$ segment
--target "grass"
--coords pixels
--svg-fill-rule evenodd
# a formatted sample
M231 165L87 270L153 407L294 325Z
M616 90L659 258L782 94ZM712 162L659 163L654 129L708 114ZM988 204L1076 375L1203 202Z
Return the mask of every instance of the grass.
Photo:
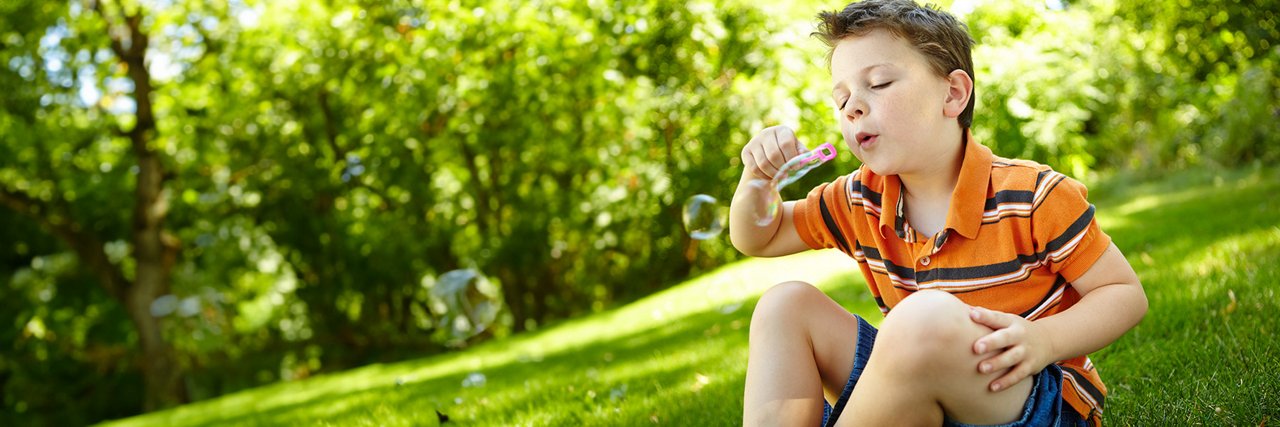
M1280 220L1280 170L1250 170L1218 175L1188 174L1105 193L1100 222L1124 250L1145 284L1151 311L1139 326L1095 357L1113 395L1108 402L1108 418L1126 424L1160 424L1263 425L1280 421L1280 342L1276 339L1280 324Z
M369 366L301 381L276 384L111 423L118 426L187 425L438 425L437 411L450 417L449 425L739 425L750 313L760 294L772 284L788 280L804 280L817 285L850 310L874 322L881 318L852 260L830 250L777 259L751 260L730 265L632 304L533 333L491 342L462 352L391 364ZM1093 196L1103 228L1113 236L1142 278L1151 303L1150 313L1138 327L1093 357L1110 389L1105 418L1111 425L1156 424L1262 425L1280 422L1280 349L1277 345L1280 313L1280 170L1257 169L1225 173L1195 172L1139 184L1099 183Z

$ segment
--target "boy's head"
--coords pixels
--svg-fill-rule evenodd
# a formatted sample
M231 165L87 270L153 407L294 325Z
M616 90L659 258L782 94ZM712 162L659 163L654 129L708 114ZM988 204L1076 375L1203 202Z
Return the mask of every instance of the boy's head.
M973 41L969 35L966 26L953 16L930 6L921 7L911 0L866 0L850 4L840 11L823 12L819 14L820 25L818 31L814 33L828 45L828 62L840 41L848 37L862 36L876 29L886 30L911 45L926 58L935 74L943 78L955 70L962 70L972 79L974 74L971 52ZM961 127L966 129L971 128L975 97L970 92L967 106L957 119Z

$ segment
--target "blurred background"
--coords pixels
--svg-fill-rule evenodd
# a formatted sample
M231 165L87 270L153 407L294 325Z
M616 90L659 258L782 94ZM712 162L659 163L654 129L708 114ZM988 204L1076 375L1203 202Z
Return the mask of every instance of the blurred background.
M809 147L838 140L822 43L811 36L817 10L842 8L845 2L799 0L764 6L736 0L347 1L165 0L0 0L0 425L74 425L127 416L261 385L364 365L441 353L619 306L741 257L724 237L692 240L680 224L684 202L700 192L727 202L740 174L739 150L766 125L790 124ZM1280 160L1280 2L1272 0L1036 1L940 1L968 24L976 42L976 136L1000 155L1038 160L1087 182L1109 176L1159 176L1193 168L1231 170ZM461 334L458 318L477 319L450 298L458 283L475 283L483 297L500 307ZM852 171L858 161L842 151L837 164L813 172L812 184Z

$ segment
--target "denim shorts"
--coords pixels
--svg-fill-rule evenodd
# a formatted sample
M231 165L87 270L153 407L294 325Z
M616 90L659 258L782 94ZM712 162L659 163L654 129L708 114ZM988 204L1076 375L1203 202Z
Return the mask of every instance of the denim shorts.
M1056 364L1051 364L1033 377L1034 385L1019 419L1014 422L998 425L1002 427L1058 426L1062 427L1085 426L1085 422L1079 414L1062 400L1061 395L1062 371ZM833 426L847 404L852 391L865 368L876 338L877 329L858 316L857 347L852 371L842 392L834 406L824 400L824 413L822 426L829 427ZM958 423L948 419L943 422L945 427L972 427L968 424Z

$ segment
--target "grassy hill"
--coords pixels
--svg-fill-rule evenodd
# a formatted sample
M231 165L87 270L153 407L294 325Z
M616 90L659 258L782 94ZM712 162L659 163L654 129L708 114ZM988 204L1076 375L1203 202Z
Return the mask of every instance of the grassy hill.
M446 425L739 425L751 309L762 292L777 281L804 280L819 286L847 308L877 324L880 317L852 260L829 250L778 259L756 259L730 265L624 307L459 352L400 363L370 366L300 381L271 385L109 424L117 426L244 425L435 426L440 413L450 418ZM1257 425L1280 423L1280 298L1280 170L1261 169L1226 173L1196 172L1134 185L1118 178L1094 185L1093 197L1104 230L1112 235L1142 278L1151 303L1150 313L1137 328L1093 357L1111 391L1105 415L1110 424L1194 424Z

